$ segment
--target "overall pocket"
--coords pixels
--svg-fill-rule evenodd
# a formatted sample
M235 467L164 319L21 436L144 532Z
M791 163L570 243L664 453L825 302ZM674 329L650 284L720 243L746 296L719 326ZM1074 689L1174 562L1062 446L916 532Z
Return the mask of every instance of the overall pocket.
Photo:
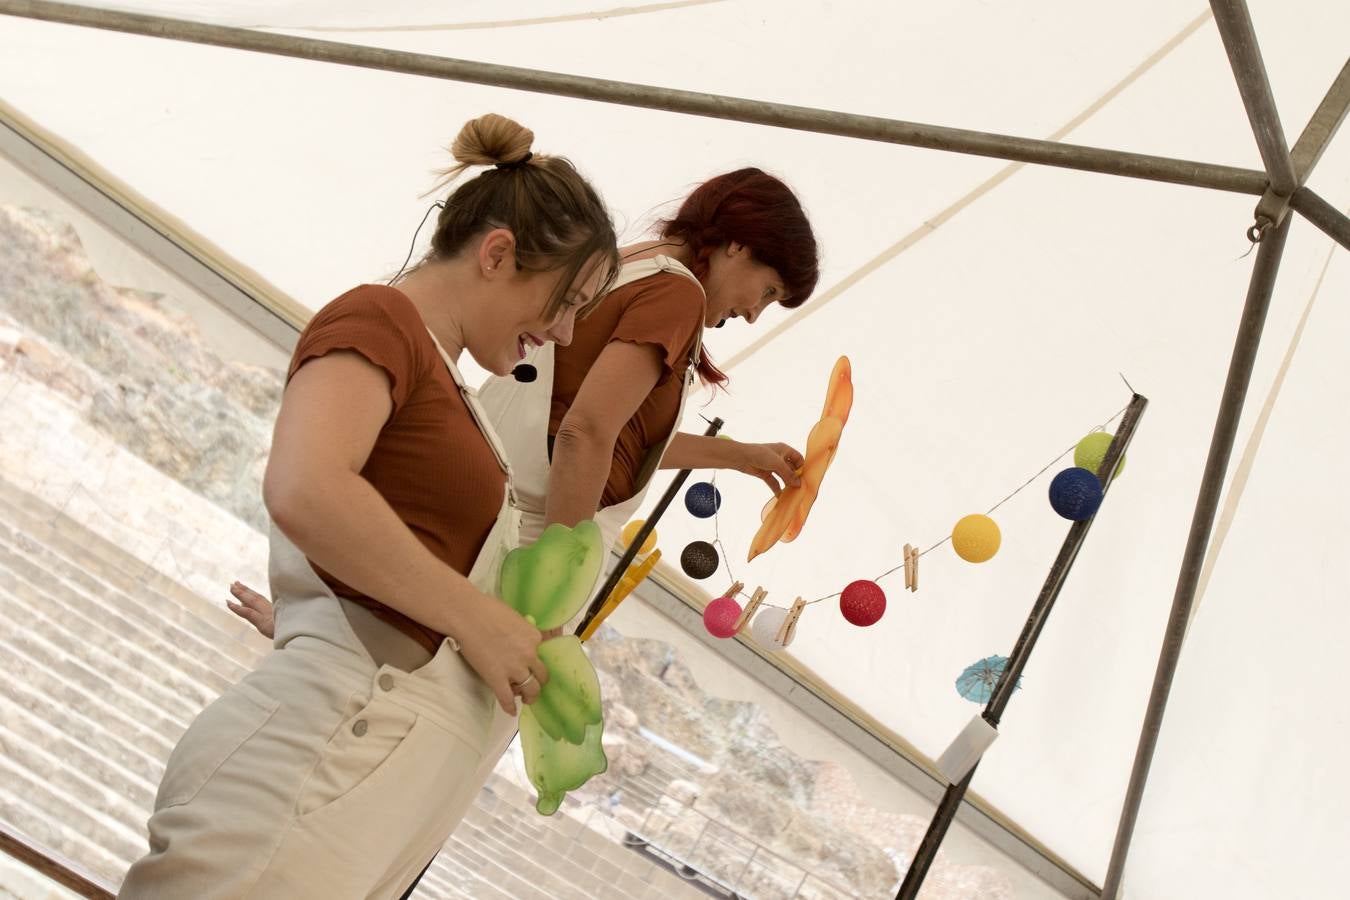
M377 694L344 721L325 747L315 767L304 783L297 799L296 814L302 818L341 802L367 782L376 779L383 767L388 763L411 732L418 719L417 714L393 702L383 694Z
M242 682L233 686L202 711L185 732L169 756L156 798L155 809L161 809L191 802L215 773L269 721L281 703L246 683Z

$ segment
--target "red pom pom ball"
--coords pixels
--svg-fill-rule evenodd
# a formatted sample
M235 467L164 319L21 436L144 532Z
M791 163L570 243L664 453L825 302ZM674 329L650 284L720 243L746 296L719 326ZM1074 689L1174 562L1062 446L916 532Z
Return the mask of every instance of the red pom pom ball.
M871 626L881 619L886 609L886 599L883 590L875 582L864 580L851 582L843 591L840 598L840 610L845 619L853 625L862 627Z

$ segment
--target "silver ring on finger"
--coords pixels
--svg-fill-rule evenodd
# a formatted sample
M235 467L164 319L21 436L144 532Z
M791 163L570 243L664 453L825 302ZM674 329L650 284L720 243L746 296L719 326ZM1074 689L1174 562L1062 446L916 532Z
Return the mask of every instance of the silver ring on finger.
M520 693L525 686L535 679L534 673L531 672L522 680L518 682L511 682L511 684L516 693Z

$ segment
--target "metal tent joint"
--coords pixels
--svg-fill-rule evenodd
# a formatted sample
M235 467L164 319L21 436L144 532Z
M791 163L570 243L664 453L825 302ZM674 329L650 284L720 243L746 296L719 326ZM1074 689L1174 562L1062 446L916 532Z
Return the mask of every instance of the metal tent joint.
M1270 228L1276 224L1272 219L1266 216L1258 214L1254 224L1248 228L1246 234L1249 241L1253 244L1259 244L1263 239Z

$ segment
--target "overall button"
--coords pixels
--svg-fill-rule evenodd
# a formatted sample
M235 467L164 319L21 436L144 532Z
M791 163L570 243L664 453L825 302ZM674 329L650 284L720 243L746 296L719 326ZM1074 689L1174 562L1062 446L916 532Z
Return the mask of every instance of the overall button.
M355 722L352 727L353 734L357 737L362 737L368 732L368 724L366 720L362 719Z
M379 687L386 692L392 690L395 684L393 676L389 673L385 673L380 675L378 682Z

